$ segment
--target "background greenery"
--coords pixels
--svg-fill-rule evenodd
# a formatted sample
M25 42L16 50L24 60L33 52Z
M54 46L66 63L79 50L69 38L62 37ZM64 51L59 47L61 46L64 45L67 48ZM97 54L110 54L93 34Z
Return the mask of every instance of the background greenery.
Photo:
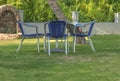
M79 11L80 13L79 20L82 22L94 20L96 20L100 22L104 22L102 21L108 22L112 22L114 19L114 13L119 12L120 12L120 0L57 0L61 8L65 15L66 16L67 16L70 21L71 19L71 12L74 11ZM57 19L56 17L49 6L47 0L0 0L0 5L6 4L10 4L14 6L18 9L20 9L24 10L24 21L29 22L41 22Z

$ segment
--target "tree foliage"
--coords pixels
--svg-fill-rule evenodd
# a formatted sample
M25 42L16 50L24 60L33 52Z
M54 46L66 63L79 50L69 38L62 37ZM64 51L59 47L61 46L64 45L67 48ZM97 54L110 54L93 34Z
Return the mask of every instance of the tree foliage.
M113 21L114 17L114 13L119 12L120 12L120 0L57 0L60 6L60 7L64 13L68 18L71 22L71 19L72 11L78 11L79 13L79 21L82 22L94 20L96 20L100 22L106 21L104 22L109 22ZM52 11L52 10L49 6L47 0L0 0L0 5L6 4L10 4L14 6L19 10L24 10L24 21L29 22L42 22L51 20L55 20L57 19L55 15Z
M71 20L71 12L74 11L78 11L80 13L79 16L79 21L83 22L86 21L96 20L102 22L102 21L109 22L113 21L114 17L114 13L119 12L120 10L120 1L114 0L58 0L59 3L66 16L70 19L68 20Z

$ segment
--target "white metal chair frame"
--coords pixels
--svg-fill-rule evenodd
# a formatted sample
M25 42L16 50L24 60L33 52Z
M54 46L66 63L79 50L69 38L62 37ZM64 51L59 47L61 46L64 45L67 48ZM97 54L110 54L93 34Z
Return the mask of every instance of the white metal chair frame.
M18 47L16 51L17 52L21 49L23 41L24 41L24 38L31 38L36 37L37 39L37 48L39 54L40 51L40 46L39 48L40 43L39 42L39 37L44 35L42 33L38 33L38 27L34 25L25 24L25 23L17 21L19 22L17 22L18 24L22 34L22 38ZM24 28L29 28L26 30L24 30ZM31 31L29 31L30 28ZM27 34L27 32L28 32L28 33Z
M95 23L95 21L90 22L85 24L78 23L74 26L74 30L72 35L73 37L73 53L75 53L76 43L76 37L88 37L88 41L92 50L94 51L92 52L96 52L93 44L91 38L90 38L93 27ZM89 30L88 30L86 34L86 31L83 35L82 33L80 34L75 33L75 29L78 27L84 27L88 26L89 24Z
M64 42L65 42L65 54L67 55L68 54L68 46L67 46L67 42L68 40L67 41L68 37L67 37L67 34L64 35L60 37L57 38L56 37L52 36L49 35L50 33L46 33L47 31L46 30L47 25L49 25L50 24L50 22L63 22L63 21L51 21L44 24L45 27L44 27L45 37L44 37L44 49L46 51L46 46L48 44L48 50L47 51L48 51L48 55L51 55L51 50L50 50L50 39L51 39L51 37L56 40L56 47L55 50L54 50L55 52L63 52L63 50L58 49L58 40L61 39L61 42L62 40L65 40ZM66 30L66 26L65 26L65 30ZM63 39L61 39L62 37ZM65 22L65 21L64 21Z

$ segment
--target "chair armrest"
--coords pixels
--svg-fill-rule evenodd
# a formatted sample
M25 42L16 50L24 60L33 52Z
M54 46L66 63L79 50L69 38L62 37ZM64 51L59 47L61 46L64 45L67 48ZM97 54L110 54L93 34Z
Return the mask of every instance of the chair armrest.
M84 27L90 24L90 22L89 23L81 24L83 23L78 23L74 26L77 27Z
M24 26L31 27L38 27L36 25L32 25L24 23L23 24Z
M84 27L89 25L94 22L96 21L91 21L93 22L89 22L82 24L83 23L78 23L74 26L76 27L81 26L79 27Z
M21 25L23 30L25 34L37 34L38 36L38 27L36 25L32 25L21 22L16 22L19 23Z
M36 27L38 26L28 24L18 21L16 22L19 23L22 25L29 27Z

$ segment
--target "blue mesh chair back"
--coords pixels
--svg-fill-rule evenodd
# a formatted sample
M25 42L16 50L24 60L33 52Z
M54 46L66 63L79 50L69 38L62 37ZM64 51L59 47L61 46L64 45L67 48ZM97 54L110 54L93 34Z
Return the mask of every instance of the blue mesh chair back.
M94 25L95 23L95 21L92 21L88 32L87 36L90 36Z
M22 35L25 35L21 22L17 22L19 25L19 27L21 31Z
M52 21L48 24L50 36L53 37L57 38L62 37L65 35L65 30L66 22L64 21Z
M48 22L48 33L45 33L45 39L44 43L45 41L44 45L45 51L46 49L46 43L48 46L48 50L47 48L48 54L49 56L50 54L50 52L65 52L66 56L67 54L68 50L67 52L68 48L67 45L68 47L67 43L68 45L67 40L67 35L65 31L66 31L66 22L61 20L56 20L58 21L52 21ZM63 43L64 41L65 50L62 50L58 48L60 46L58 44L59 42L60 39L62 43L62 40L64 40ZM55 48L56 49L51 49L50 44L51 46L50 41L50 40L54 40L52 39L56 40L55 45L56 43ZM46 27L45 28L46 30Z

